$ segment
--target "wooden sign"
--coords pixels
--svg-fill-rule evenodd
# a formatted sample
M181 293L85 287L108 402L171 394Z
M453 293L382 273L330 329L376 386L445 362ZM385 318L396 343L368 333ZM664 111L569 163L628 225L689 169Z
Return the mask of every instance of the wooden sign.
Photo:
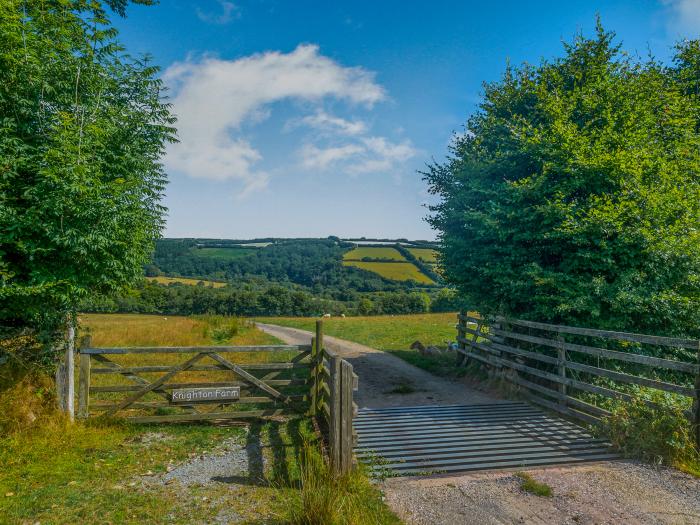
M240 398L240 386L230 387L200 388L178 389L172 391L172 403L178 403L216 402L236 400Z

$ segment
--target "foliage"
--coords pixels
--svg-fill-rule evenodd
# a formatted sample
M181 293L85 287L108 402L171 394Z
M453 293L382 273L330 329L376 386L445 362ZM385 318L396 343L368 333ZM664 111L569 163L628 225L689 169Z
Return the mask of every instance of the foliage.
M154 239L161 234L164 209L159 202L166 181L159 159L167 142L174 140L173 120L168 105L163 103L161 82L156 76L159 70L146 59L140 60L129 57L118 43L103 2L79 0L47 2L8 0L0 3L0 236L0 322L4 327L54 329L87 293L114 291L138 277L149 257ZM127 0L110 0L107 5L123 15Z
M171 315L213 314L243 316L275 315L294 316L314 316L330 313L334 315L347 314L368 315L422 313L430 308L432 298L424 292L404 291L393 291L357 294L349 294L345 301L335 300L311 293L307 288L252 281L215 289L210 287L175 284L164 286L144 281L127 292L104 297L94 297L83 302L80 307L82 311L93 312L149 313ZM449 307L450 302L443 302L445 295L436 290L437 305L441 308Z
M523 491L542 497L552 497L553 493L551 487L545 483L536 481L530 474L524 472L517 472L514 474L520 481L520 487Z
M605 421L605 431L614 446L627 456L636 457L656 463L664 463L680 467L695 465L696 470L700 465L700 453L696 447L693 428L685 413L688 406L672 394L658 391L654 391L649 398L654 404L649 404L647 399L636 395L631 402L620 402L611 410L611 414Z
M580 36L565 46L563 57L536 66L508 67L502 80L486 85L480 110L469 119L466 134L454 138L448 162L431 165L424 175L432 193L442 198L428 221L439 231L442 247L439 263L448 283L455 285L469 307L481 311L569 324L673 335L697 333L700 322L700 196L700 117L699 78L700 47L697 41L679 43L672 68L652 60L637 62L622 52L611 34L598 23L595 38Z

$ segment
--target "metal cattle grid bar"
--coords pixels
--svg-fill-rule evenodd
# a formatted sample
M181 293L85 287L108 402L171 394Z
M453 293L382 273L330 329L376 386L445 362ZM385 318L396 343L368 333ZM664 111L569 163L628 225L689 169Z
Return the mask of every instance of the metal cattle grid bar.
M359 438L355 450L358 460L369 464L371 470L376 473L389 471L396 475L433 474L494 469L533 467L619 459L606 441L595 438L582 428L565 420L550 416L527 404L519 402L504 402L495 404L398 407L375 409L361 408L353 424Z

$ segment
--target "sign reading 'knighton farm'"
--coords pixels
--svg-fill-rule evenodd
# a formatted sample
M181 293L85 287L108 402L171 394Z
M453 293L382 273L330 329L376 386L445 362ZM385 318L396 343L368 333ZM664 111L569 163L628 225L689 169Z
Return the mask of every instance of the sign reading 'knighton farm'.
M181 389L173 390L172 395L172 403L195 402L220 401L238 400L240 397L240 386L234 387L200 388Z

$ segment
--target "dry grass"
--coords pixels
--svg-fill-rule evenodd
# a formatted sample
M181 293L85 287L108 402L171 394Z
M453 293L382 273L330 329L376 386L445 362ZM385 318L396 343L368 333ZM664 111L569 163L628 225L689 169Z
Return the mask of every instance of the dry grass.
M79 319L81 335L89 334L92 338L92 344L97 347L142 346L201 346L219 344L213 339L214 333L212 329L216 322L227 319L219 316L188 317L128 314L80 314ZM237 345L259 345L280 343L277 339L258 330L251 324L240 321L240 330L224 344Z
M156 277L147 277L148 280L162 284L169 285L167 284L177 283L194 286L198 285L201 281L206 287L221 288L227 286L227 283L193 278L171 277L158 276Z

